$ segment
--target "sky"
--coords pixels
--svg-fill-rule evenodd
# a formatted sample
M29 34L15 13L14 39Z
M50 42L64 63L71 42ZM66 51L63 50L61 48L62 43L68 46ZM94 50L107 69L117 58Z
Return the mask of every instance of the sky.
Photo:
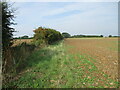
M34 30L41 26L48 28L51 28L61 32L67 32L71 34L72 35L80 34L87 35L102 35L106 36L111 35L118 35L118 3L116 2L15 2L14 7L18 9L17 10L15 13L16 16L15 21L17 24L18 25L13 26L17 32L14 33L14 37L22 36L24 35L33 36L34 32L32 31Z

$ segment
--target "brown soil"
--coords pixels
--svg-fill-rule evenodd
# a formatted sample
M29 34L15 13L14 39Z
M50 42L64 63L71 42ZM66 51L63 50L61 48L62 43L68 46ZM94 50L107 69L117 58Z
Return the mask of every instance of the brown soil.
M96 39L91 38L93 39L88 38L90 39L85 38L87 39L77 38L79 39L75 38L70 38L65 40L65 45L71 46L73 47L69 49L69 52L72 53L77 53L84 54L90 56L97 61L95 64L98 68L98 69L103 71L105 73L109 75L109 77L116 80L117 79L118 81L118 44L117 40L119 39L115 38L102 38L98 39L94 38Z

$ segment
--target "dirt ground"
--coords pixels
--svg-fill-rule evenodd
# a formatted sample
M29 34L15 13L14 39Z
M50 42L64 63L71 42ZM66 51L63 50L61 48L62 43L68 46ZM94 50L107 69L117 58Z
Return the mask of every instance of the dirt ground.
M104 73L108 74L110 78L117 80L118 80L118 38L67 38L69 39L65 39L65 45L72 46L72 48L70 48L69 52L72 53L79 53L81 54L90 56L97 61L95 64L98 68L98 69L103 71Z

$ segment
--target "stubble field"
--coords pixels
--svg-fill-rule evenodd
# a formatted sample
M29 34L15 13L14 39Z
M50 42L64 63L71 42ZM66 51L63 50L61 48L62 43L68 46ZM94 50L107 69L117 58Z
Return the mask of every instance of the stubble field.
M34 40L32 39L14 39L13 41L13 45L11 46L16 46L25 42L25 43L29 44Z

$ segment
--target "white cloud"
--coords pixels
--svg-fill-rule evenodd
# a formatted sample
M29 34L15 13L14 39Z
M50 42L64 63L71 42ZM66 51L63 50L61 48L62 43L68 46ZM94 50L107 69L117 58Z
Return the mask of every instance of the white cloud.
M107 33L107 35L111 34L116 35L118 34L118 26L117 21L118 23L118 19L117 14L118 16L117 6L114 6L110 7L109 5L104 7L100 6L102 7L98 6L99 7L95 6L95 9L89 10L89 11L74 15L62 18L63 19L59 18L53 22L57 22L58 23L50 24L50 26L63 32L64 31L68 32L72 34L101 34L106 35Z
M15 28L19 31L17 35L22 35L26 34L31 35L33 34L33 29L34 29L39 26L44 26L56 29L62 32L65 31L70 33L71 34L100 34L107 35L112 34L116 35L118 30L117 28L118 26L117 21L118 23L118 16L117 18L118 12L117 3L88 3L83 2L79 3L71 3L67 5L65 5L61 7L54 7L54 3L52 8L50 5L52 3L34 3L32 4L28 3L27 5L23 5L24 3L19 4L18 6L22 7L19 10L18 18L16 18L18 24ZM62 14L62 13L71 11L73 10L80 10L80 13L78 14L73 14L69 16L64 16L61 18L56 18L48 19L44 17L46 16L52 16ZM59 4L58 2L57 4Z

